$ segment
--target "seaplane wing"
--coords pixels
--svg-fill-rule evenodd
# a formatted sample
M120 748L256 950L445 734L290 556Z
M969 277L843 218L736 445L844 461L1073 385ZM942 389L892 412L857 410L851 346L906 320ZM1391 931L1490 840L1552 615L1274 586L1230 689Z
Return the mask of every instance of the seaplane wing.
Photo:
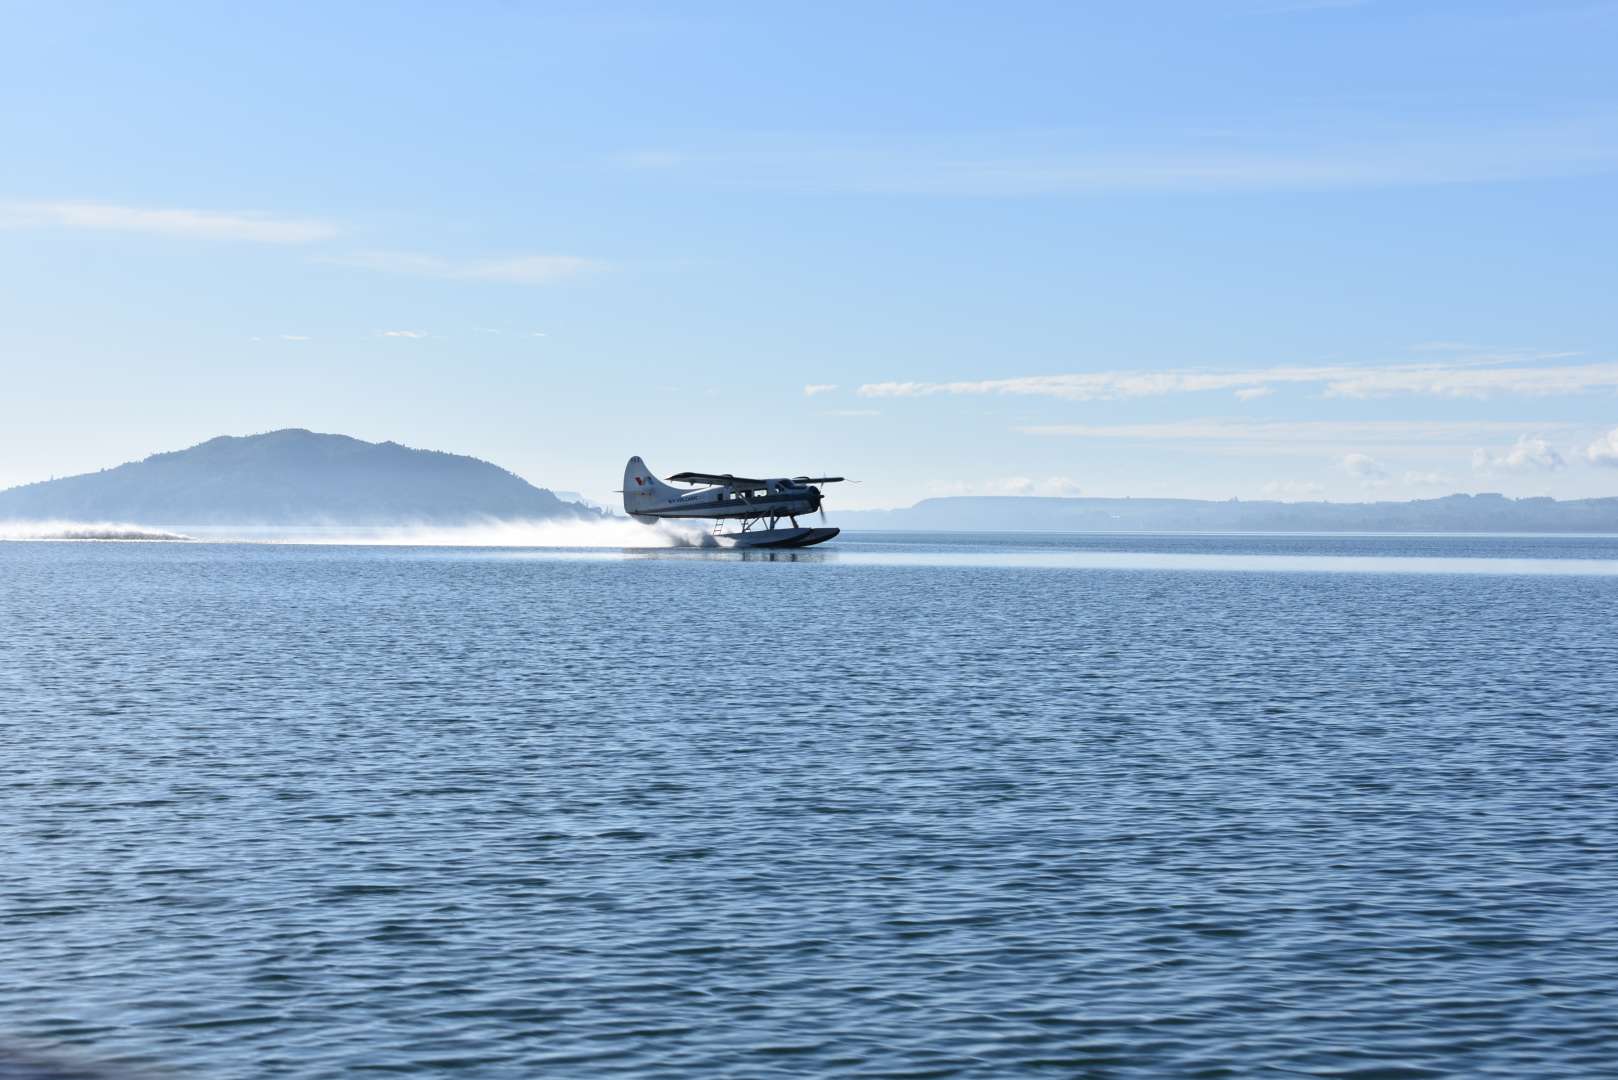
M718 474L686 471L667 476L668 481L698 484L725 485L735 488L762 489L767 486L767 481L762 479L739 477L729 474Z

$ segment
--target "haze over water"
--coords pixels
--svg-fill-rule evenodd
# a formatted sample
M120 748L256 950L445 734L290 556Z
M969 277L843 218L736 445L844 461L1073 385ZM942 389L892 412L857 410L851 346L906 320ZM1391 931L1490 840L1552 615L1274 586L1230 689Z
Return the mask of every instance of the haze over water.
M1386 537L963 537L853 534L803 555L230 544L0 542L0 864L5 867L0 1039L199 1078L324 1077L357 1070L457 1076L1592 1076L1618 1060L1618 934L1614 930L1618 754L1618 541L1613 538Z

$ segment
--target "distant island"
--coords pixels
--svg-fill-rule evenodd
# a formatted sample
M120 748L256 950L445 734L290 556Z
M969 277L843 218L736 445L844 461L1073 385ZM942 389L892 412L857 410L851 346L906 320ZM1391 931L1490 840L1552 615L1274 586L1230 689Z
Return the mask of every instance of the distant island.
M120 522L152 527L215 526L354 526L452 525L491 521L604 520L611 514L570 491L565 499L489 462L467 456L297 429L285 429L251 436L227 436L93 473L34 483L0 491L0 522ZM1618 533L1618 497L1560 501L1546 497L1512 499L1499 494L1457 495L1424 500L1353 503L1124 498L993 496L934 497L902 509L836 511L832 523L849 530L1109 532L1427 532Z
M163 453L103 471L30 484L0 491L0 520L113 521L160 525L357 525L456 524L489 519L600 519L599 511L560 498L491 463L470 457L299 429L286 429L243 437L222 436L183 450Z
M905 509L846 511L836 514L836 524L849 529L959 531L1138 532L1445 532L1618 533L1618 497L1560 501L1545 497L1511 499L1499 494L1459 495L1401 502L1354 503L1059 497L944 497L925 500Z

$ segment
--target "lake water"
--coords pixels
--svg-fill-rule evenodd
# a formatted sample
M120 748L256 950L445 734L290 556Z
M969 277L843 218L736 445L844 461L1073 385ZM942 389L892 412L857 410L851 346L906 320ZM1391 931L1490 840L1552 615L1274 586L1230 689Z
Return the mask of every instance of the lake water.
M865 536L800 553L154 543L0 542L0 1042L138 1075L233 1078L402 1074L467 1077L1439 1077L1614 1076L1618 1035L1618 538Z

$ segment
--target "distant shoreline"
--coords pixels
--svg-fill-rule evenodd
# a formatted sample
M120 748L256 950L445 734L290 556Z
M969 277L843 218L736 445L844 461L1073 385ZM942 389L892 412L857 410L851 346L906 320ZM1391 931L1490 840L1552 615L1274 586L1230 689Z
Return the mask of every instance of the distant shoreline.
M117 523L0 521L0 542L89 542L210 544L305 543L362 546L570 547L635 547L653 535L626 517L609 517L588 524L518 519L484 519L457 525L412 522L389 525L223 525L216 523L194 525ZM1518 530L1489 531L1309 529L1071 529L1043 528L1010 529L895 526L849 526L844 530L852 539L862 535L965 537L1184 538L1366 539L1385 538L1452 540L1618 539L1618 531Z

